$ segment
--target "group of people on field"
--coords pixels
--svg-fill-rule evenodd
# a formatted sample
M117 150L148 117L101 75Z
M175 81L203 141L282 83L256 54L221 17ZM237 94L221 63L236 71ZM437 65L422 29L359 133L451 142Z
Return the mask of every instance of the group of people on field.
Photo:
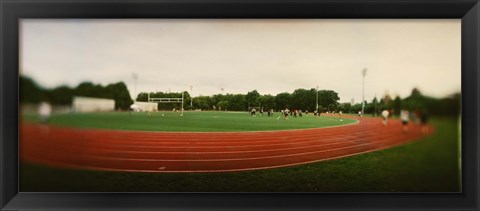
M418 111L411 111L404 109L402 109L399 116L402 123L402 129L404 133L408 132L408 128L409 122L414 122L421 125L423 133L428 133L428 127L427 125L428 121L428 114L426 110ZM286 120L290 117L302 117L302 110L293 109L292 111L286 108L280 111L281 115L277 119L282 117ZM389 117L393 114L393 110L384 110L381 112L382 120L383 126L387 126ZM342 111L337 112L339 119L339 121L343 121L343 115ZM256 109L252 107L250 114L255 117L256 115ZM320 118L321 113L315 110L313 115ZM268 111L268 116L273 116L273 108ZM363 115L360 110L358 114L361 118ZM263 109L264 108L260 109L260 114L263 115ZM305 115L308 116L308 111L305 111ZM335 111L330 113L335 114ZM331 112L326 112L329 113Z
M250 111L250 115L254 117L256 117L256 112L258 111L254 108L253 107ZM267 110L267 115L269 116L273 116L273 109L269 109L271 110ZM260 115L263 115L264 111L263 108L260 108L260 112L259 110Z
M280 110L281 115L276 119L279 119L280 117L284 117L284 119L288 119L289 116L294 117L303 117L304 112L300 109L295 109L291 110L287 108L283 110ZM254 117L256 117L257 109L255 108L251 108L249 111L250 115ZM267 111L267 114L270 118L270 116L274 116L274 111L275 110L271 109ZM321 112L319 112L316 110L314 110L313 114L315 115L313 116L319 117L321 116ZM340 111L338 112L340 121L343 121L342 116L342 111ZM260 111L260 115L263 115L263 108L261 108ZM308 116L309 113L307 109L305 112L305 116ZM332 112L332 114L335 114L335 112Z
M291 111L287 108L283 110L281 110L282 117L283 115L284 117L284 119L288 119L288 116L291 116L296 118L297 116L299 117L303 117L303 111L301 110L293 109L293 111ZM305 113L306 116L308 116L308 110L306 110Z

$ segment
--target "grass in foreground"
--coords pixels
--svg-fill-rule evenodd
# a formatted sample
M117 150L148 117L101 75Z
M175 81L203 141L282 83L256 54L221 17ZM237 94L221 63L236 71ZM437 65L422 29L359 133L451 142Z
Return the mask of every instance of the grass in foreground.
M340 122L338 118L330 117L323 117L317 118L312 115L294 118L290 116L288 120L281 118L278 111L274 117L268 117L265 112L263 116L259 115L255 117L250 116L247 112L204 112L185 112L182 118L179 112L154 112L149 115L144 112L133 113L123 112L93 113L80 113L58 114L52 116L48 124L84 128L95 128L125 130L160 131L186 131L209 132L232 131L258 131L281 130L300 129L324 127L335 126L354 123L357 121L350 119L344 119ZM39 118L35 115L24 114L22 120L29 122L38 122Z
M201 173L197 174L179 173L121 173L58 169L25 163L20 164L20 191L27 192L43 191L48 192L64 191L113 192L119 191L130 192L257 192L456 192L460 191L460 175L458 159L458 133L457 120L452 118L433 119L437 131L434 135L408 144L385 150L334 160L283 168L232 173Z

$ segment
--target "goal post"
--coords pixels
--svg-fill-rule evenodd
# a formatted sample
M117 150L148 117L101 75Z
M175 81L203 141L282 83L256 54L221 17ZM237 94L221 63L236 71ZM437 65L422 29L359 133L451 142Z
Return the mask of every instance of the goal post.
M184 92L182 92L182 97L180 98L152 98L150 97L150 93L148 93L148 102L165 103L181 103L181 116L183 116L184 108Z

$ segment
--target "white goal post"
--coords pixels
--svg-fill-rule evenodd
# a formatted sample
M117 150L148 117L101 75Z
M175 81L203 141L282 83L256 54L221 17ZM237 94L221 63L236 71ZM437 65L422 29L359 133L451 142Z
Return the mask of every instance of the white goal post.
M180 98L150 98L150 93L148 93L148 102L166 103L181 103L181 116L183 116L184 108L184 92L182 92L182 97Z

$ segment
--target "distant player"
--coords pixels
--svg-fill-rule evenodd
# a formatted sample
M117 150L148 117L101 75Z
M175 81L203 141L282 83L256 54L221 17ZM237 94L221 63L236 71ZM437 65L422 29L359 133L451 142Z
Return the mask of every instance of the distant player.
M256 109L254 108L252 108L251 113L252 116L255 117L256 117Z
M287 107L284 111L284 119L287 120L288 118L288 116L290 112L288 108Z
M263 108L261 108L260 111L260 115L264 116L263 115Z
M302 117L302 110L298 110L299 117Z
M50 118L51 112L52 112L52 108L50 104L46 102L41 102L38 109L39 116L40 114L40 119L42 123L47 123Z
M401 110L400 114L400 118L402 122L403 128L403 132L408 132L408 126L409 116L409 112L406 110Z
M340 121L343 121L342 116L343 115L342 111L339 111L338 115L339 114Z
M422 110L424 111L421 111L419 115L420 115L420 121L422 129L422 133L426 134L426 133L430 132L428 131L429 129L427 124L428 122L428 114L426 110Z
M383 110L381 114L383 119L383 124L386 126L388 123L389 111L387 110Z

